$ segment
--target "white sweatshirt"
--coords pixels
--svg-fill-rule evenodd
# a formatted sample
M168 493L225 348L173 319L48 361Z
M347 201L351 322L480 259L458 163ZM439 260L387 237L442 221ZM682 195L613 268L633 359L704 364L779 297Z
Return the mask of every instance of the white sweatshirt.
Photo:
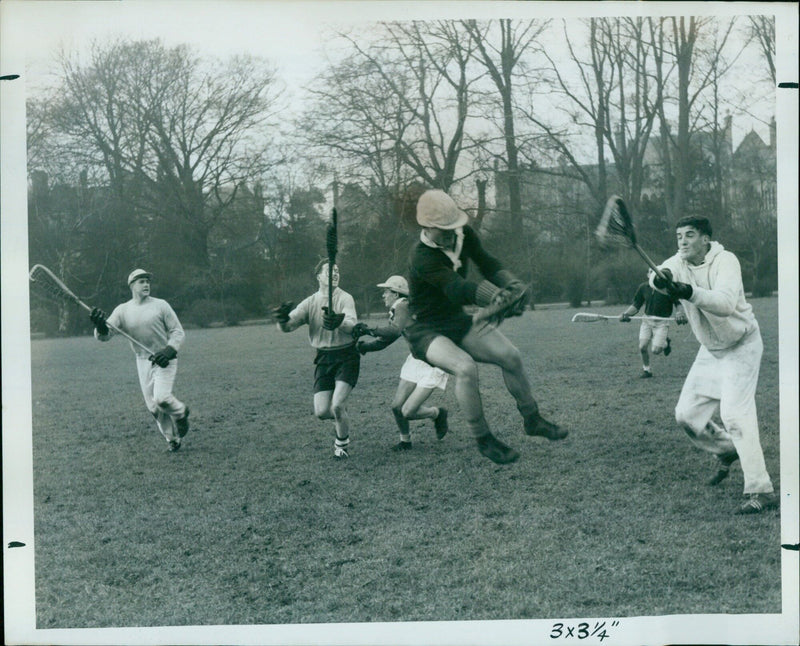
M712 240L709 250L701 264L693 265L685 261L677 254L664 261L660 267L670 269L675 281L690 284L694 291L689 301L681 300L693 332L700 343L713 353L732 347L749 332L758 327L750 304L746 303L739 261L733 253L726 251L720 243Z
M167 345L172 346L176 351L180 349L184 339L185 333L175 312L165 300L148 296L140 303L132 299L117 306L107 318L107 322L128 334L156 353ZM136 345L131 343L131 347L135 354L142 357L147 357L147 353ZM110 335L100 336L95 328L95 337L102 341L107 341L113 333L112 329Z

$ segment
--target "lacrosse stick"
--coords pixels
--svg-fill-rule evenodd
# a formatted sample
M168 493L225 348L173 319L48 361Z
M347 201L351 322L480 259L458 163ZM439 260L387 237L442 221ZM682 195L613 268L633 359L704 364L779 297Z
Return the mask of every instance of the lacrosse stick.
M631 215L622 199L616 195L612 195L607 201L599 224L595 232L596 237L602 245L617 244L633 248L656 274L663 280L668 280L651 259L637 243L636 234Z
M331 221L328 226L326 234L326 244L328 259L328 311L333 314L333 268L335 264L338 247L337 220L337 212L335 207L332 211Z
M619 320L620 316L611 316L594 313L587 313L577 313L572 317L571 322L592 322L614 320ZM674 321L674 318L648 317L652 319ZM641 319L646 318L643 316L630 316L629 319Z
M71 301L91 313L93 308L88 305L81 300L59 279L45 266L38 264L33 266L29 274L30 280L35 287L39 288L40 293L54 300L61 301L66 300ZM108 327L145 351L152 357L153 351L134 338L110 323L106 322Z
M498 325L504 321L508 317L522 315L524 308L529 301L529 296L527 287L522 286L511 291L503 298L476 311L473 315L473 325L475 325L486 322Z

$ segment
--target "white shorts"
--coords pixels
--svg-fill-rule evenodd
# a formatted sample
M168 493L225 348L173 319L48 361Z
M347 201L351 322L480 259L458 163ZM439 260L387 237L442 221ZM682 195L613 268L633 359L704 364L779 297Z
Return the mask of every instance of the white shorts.
M645 316L641 322L639 333L640 346L650 341L652 349L661 348L665 348L671 319L667 318L653 317Z
M448 374L442 370L414 357L410 354L401 368L400 378L406 381L412 382L423 388L437 388L445 390L448 378Z

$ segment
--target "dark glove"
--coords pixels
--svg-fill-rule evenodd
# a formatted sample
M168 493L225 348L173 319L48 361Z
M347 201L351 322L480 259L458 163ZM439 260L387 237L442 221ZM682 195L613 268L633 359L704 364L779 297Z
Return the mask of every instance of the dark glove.
M345 317L344 313L330 312L328 306L322 308L324 312L323 319L323 328L327 330L334 330L341 325Z
M673 275L671 270L665 268L660 270L664 277L663 279L657 274L655 274L653 280L653 284L656 288L666 290L668 284L672 283L673 279Z
M359 354L363 355L367 353L367 342L361 339L359 339L356 343L356 348L359 353Z
M357 340L362 336L368 335L370 336L374 336L373 330L366 324L362 322L358 322L353 328L352 333L353 338Z
M150 357L151 363L156 364L162 368L166 368L171 360L177 356L177 351L171 346L167 345L164 349L160 350Z
M671 282L666 287L666 291L672 298L682 300L689 300L693 293L693 289L691 285L683 282Z
M292 301L285 301L278 307L273 310L273 315L275 319L278 323L285 323L289 321L289 316L290 312L294 309L295 305Z
M620 321L623 322L629 322L631 321L631 317L627 312L623 312L620 316Z
M90 314L90 319L92 322L99 335L104 336L109 334L109 329L106 323L107 315L103 311L98 308L94 308Z

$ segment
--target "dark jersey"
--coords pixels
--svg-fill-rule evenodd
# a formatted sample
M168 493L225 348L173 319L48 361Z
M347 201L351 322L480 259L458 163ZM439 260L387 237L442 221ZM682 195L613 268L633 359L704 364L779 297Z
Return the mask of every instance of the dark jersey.
M673 300L667 295L657 291L650 286L648 282L643 282L637 289L632 304L638 311L644 305L644 312L646 315L665 318L671 317L673 310Z
M477 283L465 280L471 260L485 278L490 281L503 267L501 263L484 249L477 234L466 224L463 228L464 237L463 244L459 257L460 267L456 270L453 262L442 250L428 246L421 241L416 244L411 253L409 270L410 310L416 321L435 325L463 315L463 306L475 303Z

